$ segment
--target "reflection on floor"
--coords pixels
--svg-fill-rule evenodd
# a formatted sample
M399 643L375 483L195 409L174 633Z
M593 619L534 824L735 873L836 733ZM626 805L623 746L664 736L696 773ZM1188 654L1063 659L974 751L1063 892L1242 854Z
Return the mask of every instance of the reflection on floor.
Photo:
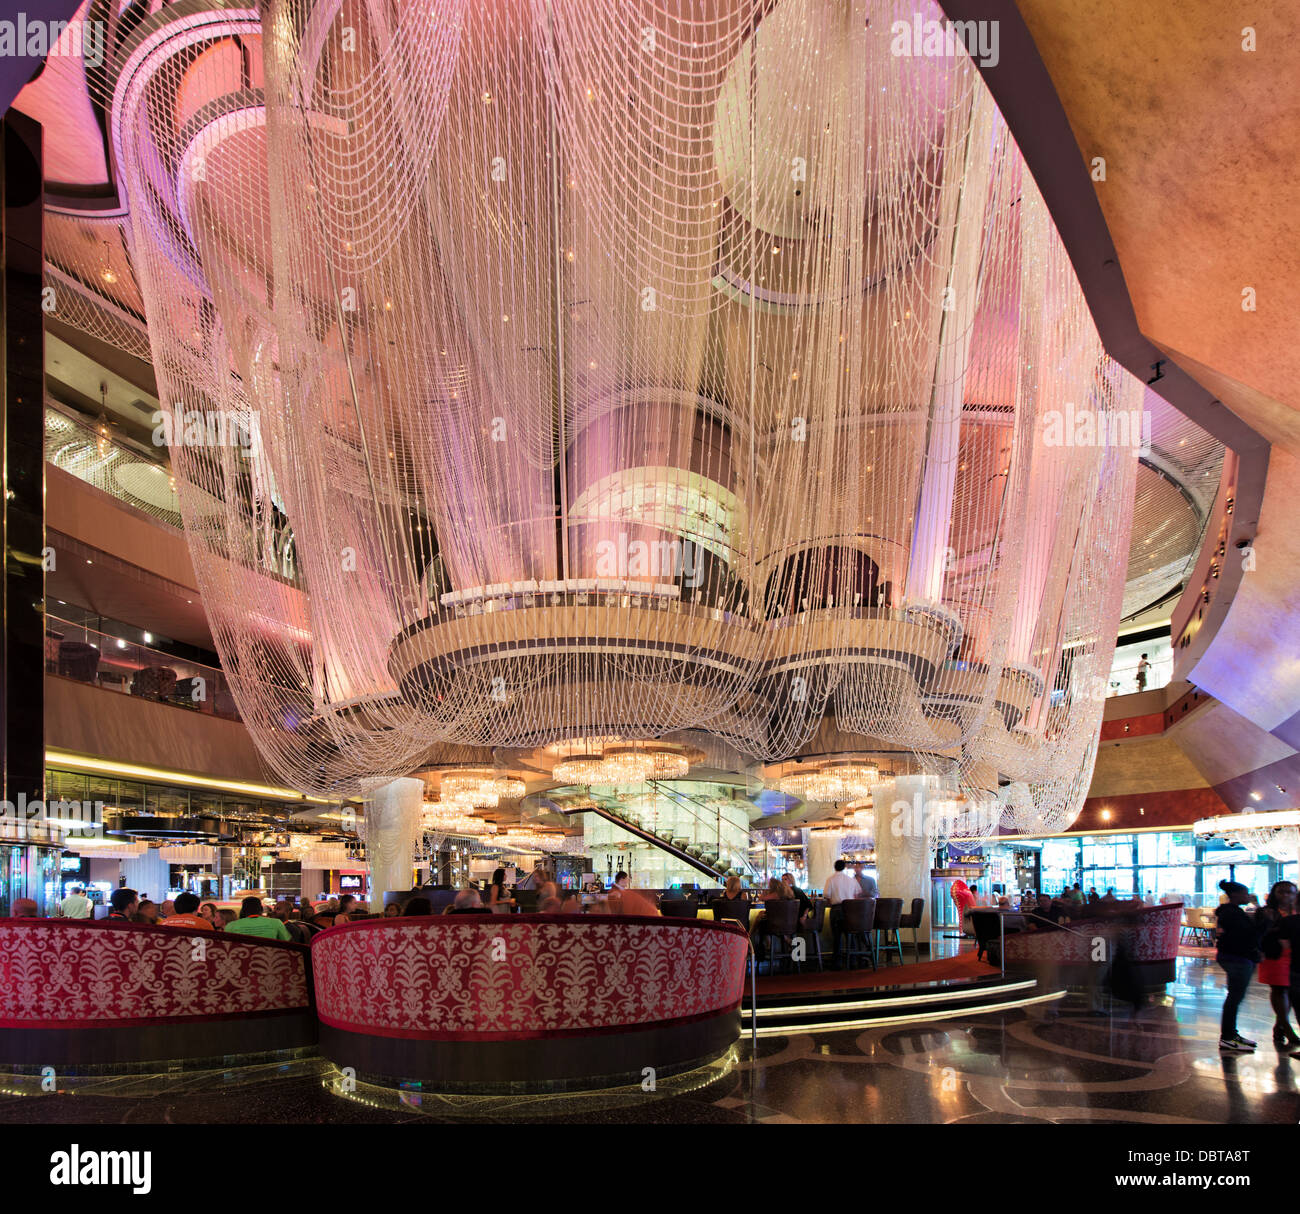
M757 980L759 1003L761 1007L766 996L822 991L868 989L892 986L999 977L1000 969L977 959L973 948L957 956L946 956L917 963L910 960L904 964L880 964L875 971L866 966L854 969L817 971L809 967L800 973L760 973Z
M1273 1048L1267 990L1253 983L1243 1007L1240 1029L1261 1044L1254 1055L1221 1057L1217 1045L1223 975L1209 960L1183 959L1169 992L1134 1015L1127 1007L1097 1017L1082 996L1031 1008L919 1025L773 1038L760 1041L758 1063L751 1062L747 1038L717 1066L659 1083L654 1093L635 1088L562 1097L450 1098L369 1088L341 1091L337 1072L321 1060L182 1076L137 1076L66 1084L59 1093L42 1093L40 1080L0 1076L0 1123L86 1123L395 1122L445 1120L665 1123L778 1122L1021 1122L1300 1122L1300 1063Z

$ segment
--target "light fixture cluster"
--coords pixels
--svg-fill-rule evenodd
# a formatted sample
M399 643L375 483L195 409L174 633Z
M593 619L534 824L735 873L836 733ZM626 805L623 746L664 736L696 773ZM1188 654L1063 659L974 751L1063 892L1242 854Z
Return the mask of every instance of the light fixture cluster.
M874 837L876 820L874 810L867 802L853 802L848 806L843 821L845 829L864 834Z
M1295 860L1300 852L1300 809L1270 811L1246 811L1195 821L1194 832L1198 837L1222 837L1226 842L1240 846L1257 856L1266 855L1285 862Z
M863 761L833 761L810 767L803 765L796 771L779 777L776 783L779 791L804 801L819 802L861 801L869 796L873 785L879 782L880 774L877 765Z
M501 776L490 770L471 769L443 773L440 782L440 799L442 803L456 806L462 811L497 808L501 801L517 799L524 795L525 785L523 781L513 777Z
M474 838L479 838L496 835L498 829L496 825L474 815L458 803L443 801L425 801L422 810L422 826L425 832Z
M563 784L606 787L640 784L650 780L669 780L682 778L689 772L690 763L686 756L674 748L645 742L619 742L602 747L598 753L573 754L559 760L553 768L553 778Z
M551 853L569 850L568 837L562 833L541 831L524 827L512 827L496 838L495 843L503 852L540 853Z

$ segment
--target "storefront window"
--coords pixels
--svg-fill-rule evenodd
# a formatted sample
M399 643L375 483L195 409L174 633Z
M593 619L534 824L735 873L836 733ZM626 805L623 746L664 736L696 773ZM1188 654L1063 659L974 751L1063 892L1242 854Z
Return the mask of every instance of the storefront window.
M1041 877L1043 890L1049 893L1058 893L1079 880L1080 839L1059 840L1053 839L1044 841L1042 854Z

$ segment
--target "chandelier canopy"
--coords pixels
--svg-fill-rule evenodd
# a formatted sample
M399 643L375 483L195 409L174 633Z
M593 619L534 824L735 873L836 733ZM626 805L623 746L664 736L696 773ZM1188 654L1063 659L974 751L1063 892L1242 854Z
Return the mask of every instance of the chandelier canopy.
M1142 387L1107 358L1042 198L969 58L893 54L894 24L943 16L934 5L875 0L724 0L707 6L599 0L417 0L383 11L356 1L269 0L260 11L173 5L143 18L125 62L104 78L182 513L206 609L245 724L280 779L319 796L362 792L418 765L434 743L530 747L575 737L619 737L627 749L564 758L561 780L621 783L644 762L643 740L703 729L764 760L795 754L829 709L844 729L955 772L963 789L995 791L1000 774L1027 789L1032 813L1072 817L1087 788L1123 589ZM271 558L290 529L302 588L280 576ZM230 416L226 443L191 419ZM231 87L227 49L246 66L243 87Z

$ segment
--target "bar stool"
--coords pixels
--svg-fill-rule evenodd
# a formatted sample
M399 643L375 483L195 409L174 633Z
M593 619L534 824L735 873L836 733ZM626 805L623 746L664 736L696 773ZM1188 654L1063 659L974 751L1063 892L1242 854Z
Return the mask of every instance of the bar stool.
M903 962L899 929L902 916L902 899L896 898L877 899L875 918L875 929L880 942L879 946L882 959L892 950L897 953L900 966Z
M826 915L826 903L821 898L814 900L812 909L809 913L808 925L799 930L798 935L803 938L809 939L815 951L819 972L824 970L822 943L821 937Z
M793 900L770 900L764 906L763 931L767 938L769 953L769 973L775 973L779 954L784 949L786 962L793 960L793 943L798 934L799 903ZM801 973L802 962L794 960L795 968Z
M743 900L730 901L723 899L716 899L712 906L714 920L719 921L727 919L738 923L747 930L749 926L750 910L749 903Z
M924 908L924 898L913 898L911 904L911 910L900 918L899 929L912 929L914 954L919 963L919 927L922 920Z
M841 929L841 941L844 951L845 964L851 969L853 957L869 956L873 971L877 969L876 953L872 940L872 934L876 915L877 899L851 899L840 902L839 907L842 916ZM855 947L860 942L863 947Z

